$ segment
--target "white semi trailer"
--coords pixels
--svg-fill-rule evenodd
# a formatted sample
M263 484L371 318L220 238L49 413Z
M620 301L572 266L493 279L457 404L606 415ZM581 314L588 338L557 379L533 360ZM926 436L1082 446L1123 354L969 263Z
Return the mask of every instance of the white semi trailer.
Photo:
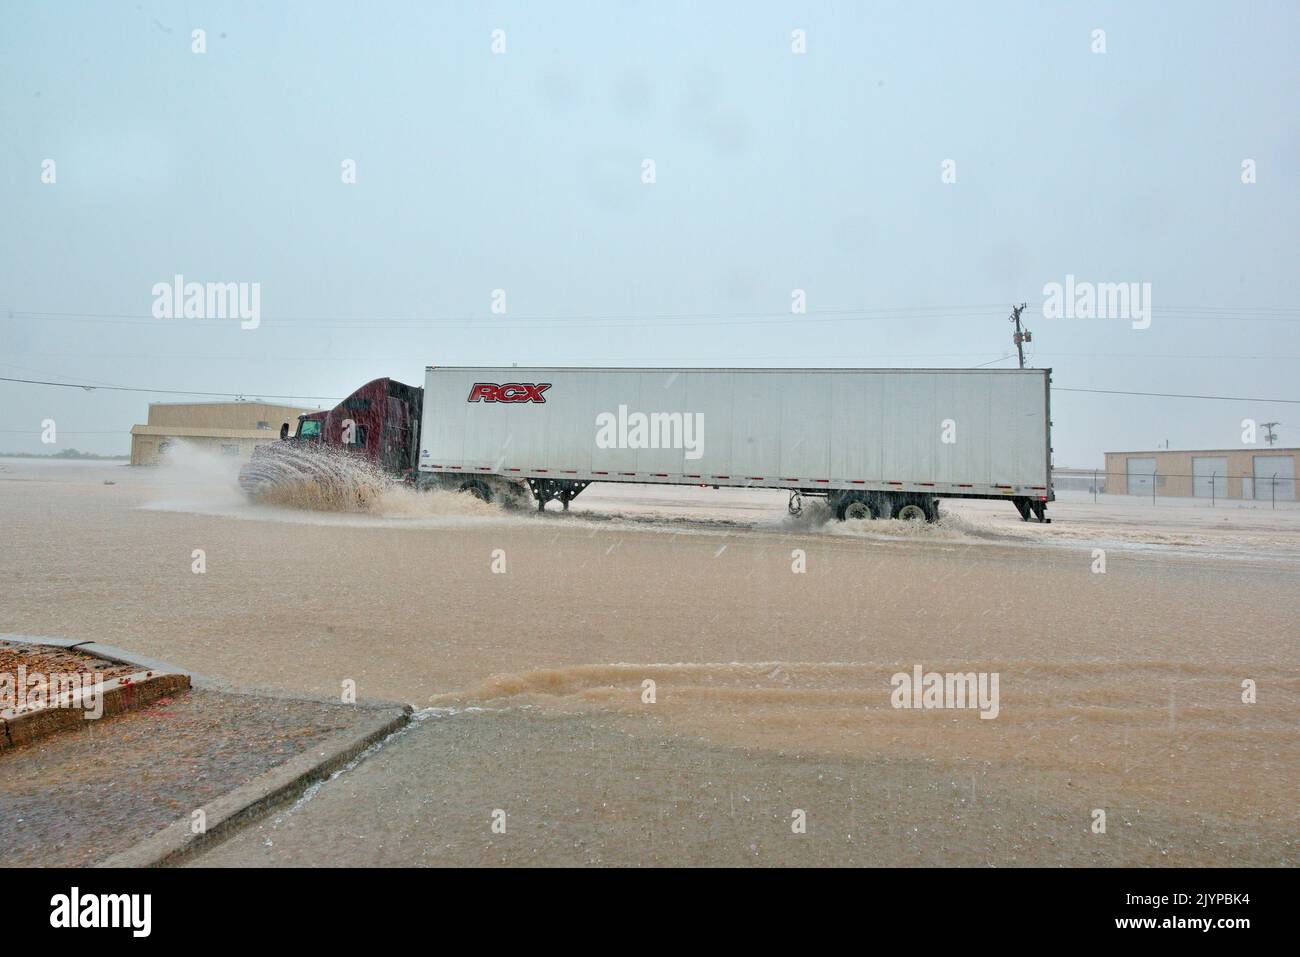
M567 504L593 481L789 489L792 512L809 496L824 497L839 519L894 518L936 520L940 498L1000 498L1012 501L1024 520L1046 521L1046 503L1051 501L1050 370L490 368L427 367L419 446L418 483L468 490L488 500L526 487L542 510L551 499Z

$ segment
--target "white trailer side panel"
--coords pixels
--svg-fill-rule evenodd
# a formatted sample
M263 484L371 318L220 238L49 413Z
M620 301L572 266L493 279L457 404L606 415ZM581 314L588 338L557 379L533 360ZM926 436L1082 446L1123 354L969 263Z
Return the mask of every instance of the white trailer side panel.
M426 374L420 468L422 472L502 474L508 476L785 487L920 490L958 494L1047 494L1050 468L1048 370L789 370L482 368L431 367ZM619 415L698 412L703 421L701 455L688 459L687 448L600 448L596 443L598 414ZM476 383L550 385L541 395L546 401L469 401Z

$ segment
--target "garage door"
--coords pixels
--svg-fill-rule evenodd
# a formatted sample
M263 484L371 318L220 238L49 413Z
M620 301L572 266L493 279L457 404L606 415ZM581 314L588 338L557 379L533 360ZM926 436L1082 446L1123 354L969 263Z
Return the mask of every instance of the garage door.
M1152 476L1156 469L1155 458L1128 457L1127 462L1127 486L1129 494L1143 494L1148 496L1152 494Z
M1254 456L1254 492L1256 500L1269 501L1275 499L1279 501L1294 501L1296 497L1295 472L1295 457L1289 456Z
M1192 457L1193 473L1193 493L1195 497L1222 498L1226 495L1227 457Z

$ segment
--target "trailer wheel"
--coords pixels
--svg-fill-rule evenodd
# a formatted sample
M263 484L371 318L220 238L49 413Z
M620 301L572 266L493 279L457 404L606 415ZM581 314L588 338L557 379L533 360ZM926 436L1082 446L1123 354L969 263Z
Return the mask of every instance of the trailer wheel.
M881 516L881 510L878 503L860 493L847 493L841 498L832 498L828 503L833 509L835 518L841 521L857 521L873 519Z
M483 482L477 479L470 479L461 484L459 491L464 492L468 492L476 498L486 503L492 502L492 493L488 486Z
M855 521L868 520L874 518L873 512L870 504L866 501L861 499L858 499L847 502L843 507L842 520Z
M900 506L896 512L896 518L906 521L929 520L926 511L921 504L914 503L907 503Z

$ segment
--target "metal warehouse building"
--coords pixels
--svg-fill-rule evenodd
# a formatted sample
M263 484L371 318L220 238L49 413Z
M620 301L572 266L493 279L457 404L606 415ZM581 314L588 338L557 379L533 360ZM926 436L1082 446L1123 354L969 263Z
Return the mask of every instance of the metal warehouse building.
M154 403L149 406L147 424L132 426L131 465L155 465L171 443L182 439L206 450L247 460L256 445L278 440L281 423L289 422L291 433L299 414L313 410L255 402L213 402L209 403Z
M1249 449L1181 451L1163 450L1106 453L1106 471L1105 490L1110 493L1155 496L1237 499L1265 501L1296 501L1296 465L1300 449L1253 448Z

